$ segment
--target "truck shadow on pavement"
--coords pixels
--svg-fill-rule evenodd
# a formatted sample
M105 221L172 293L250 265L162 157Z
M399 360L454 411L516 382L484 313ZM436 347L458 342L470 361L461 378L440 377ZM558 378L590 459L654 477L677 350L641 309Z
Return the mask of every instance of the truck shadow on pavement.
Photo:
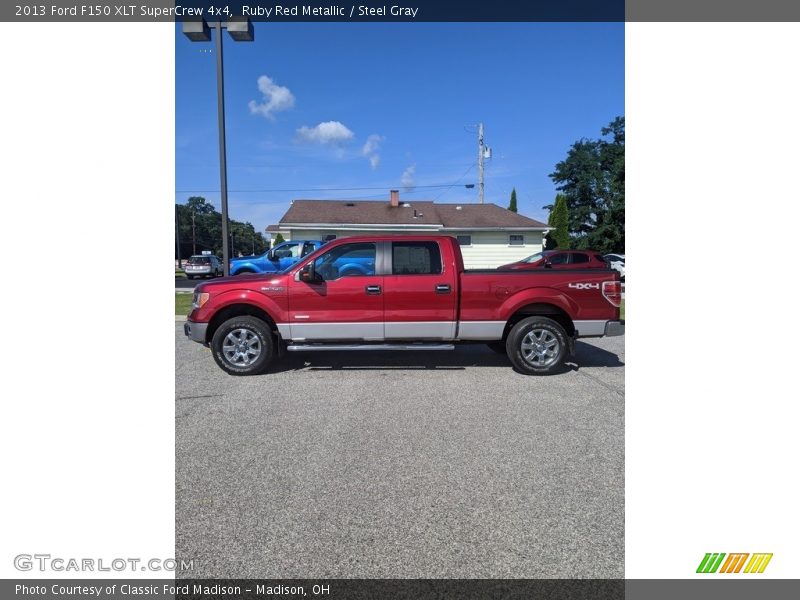
M463 370L474 367L511 367L511 363L506 356L495 353L482 344L466 344L457 347L454 351L393 352L389 351L363 352L289 352L273 366L270 372L333 370ZM612 352L578 341L576 345L576 355L568 360L564 370L576 370L586 367L624 367L618 356Z

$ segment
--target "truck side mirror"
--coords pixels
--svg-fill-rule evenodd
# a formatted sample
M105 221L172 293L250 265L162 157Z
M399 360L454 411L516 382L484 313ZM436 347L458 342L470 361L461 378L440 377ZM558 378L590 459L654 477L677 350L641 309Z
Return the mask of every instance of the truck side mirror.
M316 273L315 270L313 261L311 261L302 268L299 272L299 280L303 282L311 284L320 282L320 279Z
M549 260L545 260L543 266L545 268L552 268L552 264L550 260L548 259Z

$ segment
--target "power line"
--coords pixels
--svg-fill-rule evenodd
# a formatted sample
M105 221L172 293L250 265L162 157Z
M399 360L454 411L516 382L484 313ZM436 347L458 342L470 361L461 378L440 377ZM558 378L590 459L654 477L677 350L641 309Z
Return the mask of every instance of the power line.
M281 192L313 192L336 191L352 191L387 190L397 186L391 186L369 187L350 187L328 188L309 188L273 189L228 190L229 192L242 193L258 193ZM450 184L420 185L415 185L410 187L417 188L424 188L428 189L435 188L448 188L456 186L466 174L466 171L457 182ZM218 193L221 191L208 189L204 190L198 189L193 190L176 190L175 193ZM468 172L474 165L474 164L469 167Z
M475 167L477 163L472 163L467 169L459 178L457 181L450 185L437 196L434 200L435 201L437 200L448 191L454 187L460 184L461 180ZM465 184L470 185L474 186L474 184Z

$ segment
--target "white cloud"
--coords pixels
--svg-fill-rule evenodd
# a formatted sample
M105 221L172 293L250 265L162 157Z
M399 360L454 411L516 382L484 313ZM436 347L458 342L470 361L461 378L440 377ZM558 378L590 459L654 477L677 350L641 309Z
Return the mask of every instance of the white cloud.
M367 139L362 149L362 154L365 156L375 153L379 148L380 144L385 138L377 134L371 134Z
M286 87L278 85L269 76L263 75L257 79L258 88L262 95L262 103L251 100L248 105L252 114L259 114L267 118L274 119L273 113L286 110L293 107L295 103L295 98L291 91Z
M368 137L361 150L362 155L368 157L372 170L376 169L380 163L380 156L378 152L380 145L384 140L385 138L377 134L370 134Z
M329 121L320 123L314 127L303 126L296 131L297 137L299 141L338 145L348 141L354 137L354 133L342 123L338 121Z
M413 188L415 184L415 176L416 164L413 164L405 169L401 177L401 182L403 186L407 189Z

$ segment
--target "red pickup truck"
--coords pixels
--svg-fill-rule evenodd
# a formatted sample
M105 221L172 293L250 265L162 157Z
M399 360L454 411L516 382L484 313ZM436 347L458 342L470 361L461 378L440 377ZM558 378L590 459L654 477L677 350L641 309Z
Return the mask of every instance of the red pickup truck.
M412 350L452 350L456 343L487 343L494 351L506 353L517 370L526 374L548 374L558 371L567 357L573 353L575 338L623 335L624 323L619 320L621 288L618 272L609 269L516 271L465 270L457 239L446 236L403 236L342 237L325 245L283 272L225 278L199 284L194 292L193 307L183 329L191 340L210 346L217 365L232 375L262 374L285 351Z

